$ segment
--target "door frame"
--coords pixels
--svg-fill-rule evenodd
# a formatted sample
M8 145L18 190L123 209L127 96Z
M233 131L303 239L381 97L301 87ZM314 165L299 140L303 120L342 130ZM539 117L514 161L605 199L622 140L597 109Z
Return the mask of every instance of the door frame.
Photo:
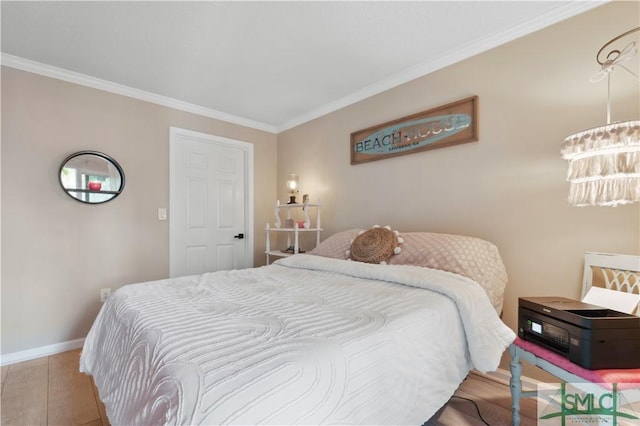
M252 143L171 126L170 130L169 153L169 247L170 278L174 276L174 271L175 267L173 263L175 248L173 242L175 241L173 219L176 206L174 204L172 197L173 190L172 185L172 177L174 165L174 151L179 137L197 141L220 145L239 149L244 151L244 178L245 182L244 195L245 220L244 229L245 259L247 267L254 267L254 240L253 236L254 226L254 155L253 151L254 147Z

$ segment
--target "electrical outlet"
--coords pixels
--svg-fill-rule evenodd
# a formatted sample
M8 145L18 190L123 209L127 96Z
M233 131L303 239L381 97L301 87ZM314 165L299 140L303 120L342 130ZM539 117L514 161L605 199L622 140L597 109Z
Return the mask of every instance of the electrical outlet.
M104 303L110 296L111 294L111 288L104 288L100 290L100 301Z

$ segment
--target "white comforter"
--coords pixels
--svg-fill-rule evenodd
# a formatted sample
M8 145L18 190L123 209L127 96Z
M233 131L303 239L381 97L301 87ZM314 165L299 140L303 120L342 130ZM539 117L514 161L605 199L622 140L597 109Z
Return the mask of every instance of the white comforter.
M266 267L215 273L125 286L118 290L102 308L86 340L79 369L93 376L112 425L162 424L422 424L445 403L472 367L485 371L496 369L503 351L516 336L499 319L482 289L475 282L455 274L420 267L372 265L307 255L295 255Z

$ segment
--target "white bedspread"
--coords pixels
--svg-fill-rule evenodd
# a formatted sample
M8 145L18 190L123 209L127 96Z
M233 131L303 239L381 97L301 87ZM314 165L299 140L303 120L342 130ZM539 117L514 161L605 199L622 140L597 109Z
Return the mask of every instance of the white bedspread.
M502 353L516 335L500 321L482 289L474 282L457 274L411 266L372 265L307 255L295 255L263 268L230 271L124 286L112 295L100 312L86 340L79 369L93 376L112 425L164 424L422 424L446 402L472 367L485 371L496 369Z

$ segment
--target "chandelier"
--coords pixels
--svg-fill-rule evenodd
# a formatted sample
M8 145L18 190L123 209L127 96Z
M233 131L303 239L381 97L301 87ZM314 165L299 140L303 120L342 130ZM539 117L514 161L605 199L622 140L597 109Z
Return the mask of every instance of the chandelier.
M601 55L611 44L640 30L640 26L622 34L609 41L597 52L596 59L602 69L590 79L593 83L606 78L608 86L607 103L607 124L570 135L564 141L561 147L562 158L568 161L567 179L570 184L568 201L574 206L616 206L640 201L640 120L611 123L610 93L611 74L615 67L623 68L638 79L638 75L621 63L638 54L637 41L631 41L622 50L612 49L605 55Z

